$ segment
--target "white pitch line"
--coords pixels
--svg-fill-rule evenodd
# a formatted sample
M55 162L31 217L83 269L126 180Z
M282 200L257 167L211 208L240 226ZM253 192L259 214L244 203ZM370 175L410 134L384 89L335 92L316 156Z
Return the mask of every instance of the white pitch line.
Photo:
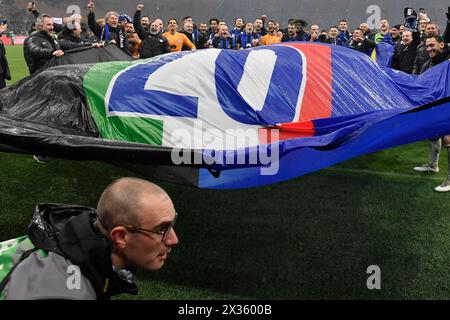
M403 174L399 173L382 171L362 169L342 168L332 167L323 169L326 171L336 172L353 173L363 174L376 175L397 178L422 179L437 181L443 181L445 178L445 176L438 176L433 173L427 173L407 174Z

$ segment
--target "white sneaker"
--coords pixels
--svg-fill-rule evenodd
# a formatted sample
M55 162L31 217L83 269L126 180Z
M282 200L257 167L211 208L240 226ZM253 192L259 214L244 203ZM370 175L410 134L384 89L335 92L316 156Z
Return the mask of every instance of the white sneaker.
M450 180L447 180L444 182L439 186L435 188L435 191L440 192L449 192L450 190Z
M424 164L424 165L416 167L413 168L413 170L420 172L428 172L439 173L439 167L434 167L429 164Z
M33 157L38 163L45 164L49 163L51 160L51 158L37 155L34 155Z

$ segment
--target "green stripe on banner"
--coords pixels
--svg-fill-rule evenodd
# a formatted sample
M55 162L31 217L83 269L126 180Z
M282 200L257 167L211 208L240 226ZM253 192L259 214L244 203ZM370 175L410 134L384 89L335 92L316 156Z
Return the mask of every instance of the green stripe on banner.
M112 80L116 74L138 62L134 61L132 62L116 62L100 63L93 66L85 76L83 84L90 110L102 138L112 140L142 143L161 146L162 145L163 131L163 121L146 118L131 117L112 115L111 116L106 113L105 99L108 88Z

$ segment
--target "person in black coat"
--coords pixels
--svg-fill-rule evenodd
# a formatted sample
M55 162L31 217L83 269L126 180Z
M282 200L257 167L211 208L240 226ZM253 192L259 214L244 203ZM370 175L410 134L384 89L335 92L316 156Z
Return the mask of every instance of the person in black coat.
M141 13L145 5L139 4L136 11L133 19L133 23L135 30L142 42L140 49L140 58L144 59L170 52L168 42L166 38L162 36L161 31L159 25L155 22L151 23L150 29L148 32L143 29L141 22Z
M47 15L41 15L36 22L37 31L33 33L25 40L24 47L24 56L31 75L47 63L47 61L54 57L60 57L64 55L64 53L61 49L60 42L53 37L53 21L51 17Z
M391 67L394 69L402 71L411 74L413 73L414 63L417 53L417 48L420 43L420 34L416 31L412 32L408 30L405 30L402 35L402 40L395 45L394 54Z
M77 48L90 47L97 47L100 45L95 42L86 41L81 38L82 29L79 23L76 22L66 26L62 32L59 36L59 38L61 45L61 50L65 51Z
M374 49L376 46L375 41L372 40L364 37L364 34L362 30L358 28L356 28L353 33L352 39L351 39L347 45L347 47L354 49L363 53L368 54L370 53L370 50Z
M111 11L106 14L105 19L106 24L102 27L97 23L94 11L95 6L93 2L90 2L88 5L89 12L88 17L88 23L89 27L93 33L99 40L100 42L104 42L110 44L114 44L126 53L132 55L128 48L128 40L124 30L119 27L119 17L118 13Z

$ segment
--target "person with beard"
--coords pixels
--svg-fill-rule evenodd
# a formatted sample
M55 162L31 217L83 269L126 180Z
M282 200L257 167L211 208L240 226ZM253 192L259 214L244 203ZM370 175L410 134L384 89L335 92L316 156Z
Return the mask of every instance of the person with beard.
M283 35L281 42L288 42L299 41L298 37L297 36L295 22L292 22L288 24L287 33Z
M134 59L139 59L139 50L142 43L142 42L134 28L133 22L127 22L124 30L128 40L128 47L131 54Z
M236 43L236 49L244 49L258 46L259 44L259 39L258 34L254 33L253 30L253 23L249 22L248 22L245 27L244 32L238 35L238 37Z
M37 10L37 6L36 1L29 1L27 5L27 10L31 12L35 17L36 19L41 15L39 11ZM64 29L64 25L63 24L53 23L53 26L54 32L59 33ZM37 30L36 26L36 22L34 22L34 26L32 25L30 29L30 34Z
M23 50L24 48L24 57L28 66L31 75L47 63L47 61L54 57L61 57L65 54L61 49L61 45L59 41L53 37L54 28L53 27L53 18L45 14L40 16L39 16L36 22L37 31L33 33L25 40Z
M144 59L152 57L170 52L168 42L166 38L162 36L160 26L156 20L150 24L150 29L147 33L139 22L141 19L141 13L144 8L144 4L139 4L135 13L133 21L134 27L137 34L142 41L140 49L140 59Z
M95 5L93 2L89 2L88 7L89 11L88 18L88 23L89 27L94 34L98 38L100 42L104 42L108 44L114 44L126 53L130 55L131 54L128 48L128 42L127 37L123 29L119 28L119 24L118 20L119 16L118 13L111 11L106 14L105 19L105 26L103 27L97 24L94 11L95 9Z
M356 28L353 33L352 38L348 44L347 43L347 47L351 48L363 53L368 54L369 54L370 51L376 47L375 41L365 38L362 30L358 28Z
M433 189L438 192L450 192L450 135L429 140L430 145L429 154L429 163L414 168L412 169L418 172L426 172L439 173L439 155L443 145L447 150L447 158L448 156L447 165L448 166L447 179L440 185ZM426 41L426 49L429 55L429 60L424 63L420 69L422 73L423 73L441 63L450 60L450 49L441 36L436 35L429 37Z
M426 71L435 66L447 60L450 60L450 48L445 42L442 36L438 35L430 36L426 41L426 50L429 55L429 59L422 65L421 69L422 73L426 72Z
M363 31L364 35L364 37L372 40L374 39L374 35L370 29L368 23L361 23L359 28Z
M143 28L145 32L149 32L150 28L150 25L151 21L149 16L142 16L141 18L141 22L142 28Z
M277 23L273 20L269 20L268 25L268 31L269 33L262 37L261 38L260 42L262 46L267 45L275 44L281 42L282 36L278 35L278 30L276 26Z
M296 19L295 22L296 32L298 40L299 41L306 41L306 39L308 35L304 30L304 28L306 28L308 24L303 20L301 19Z
M378 44L384 41L389 43L390 42L389 23L387 19L384 19L380 21L380 30L377 34L376 32L374 39L376 44Z
M219 31L214 38L212 42L212 46L215 48L226 49L234 49L235 47L234 39L230 36L230 34L226 25L223 25L219 26Z
M257 18L259 19L256 19L253 25L254 25L254 32L258 34L259 37L262 37L269 33L268 32L265 28L264 26L264 22L261 18Z
M413 74L419 74L423 73L422 69L421 69L425 62L429 60L429 53L427 52L426 45L426 41L429 37L433 37L439 35L439 31L437 25L433 22L431 21L426 24L424 35L425 35L425 39L421 42L417 48L416 58L414 63Z
M393 45L395 45L402 40L402 34L400 31L400 29L401 25L399 24L395 25L390 29L390 40ZM420 34L419 36L419 41L420 39Z
M4 250L0 252L0 258L12 260L12 267L0 283L0 298L7 300L106 300L120 294L137 294L136 274L138 269L155 272L163 267L172 250L179 242L174 226L178 215L170 197L161 187L147 181L135 178L122 178L115 181L104 190L98 202L96 209L82 206L70 205L41 204L36 207L28 232L29 236L14 239L15 245L10 241L8 248L14 252L12 259Z
M205 43L205 38L202 33L197 30L194 25L192 21L192 19L191 19L184 22L183 28L180 32L180 33L185 34L190 41L197 47L195 48L203 48ZM186 51L191 49L188 46L184 45L182 49L182 51Z
M81 26L78 22L74 22L69 24L65 26L64 30L60 33L59 38L61 45L61 50L65 51L77 48L86 47L100 47L100 44L96 42L92 42L86 41L81 38L81 33L82 31Z
M412 74L414 66L414 63L417 51L417 48L420 43L420 33L416 30L413 31L408 30L403 31L402 40L395 45L391 68L405 72L409 74Z

